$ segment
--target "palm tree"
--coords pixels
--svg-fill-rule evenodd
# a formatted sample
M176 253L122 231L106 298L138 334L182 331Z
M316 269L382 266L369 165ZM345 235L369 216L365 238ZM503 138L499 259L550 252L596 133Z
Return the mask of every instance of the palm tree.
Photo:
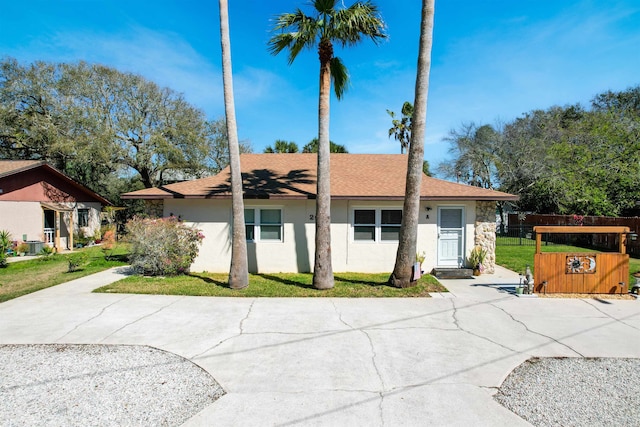
M412 277L412 268L416 259L417 231L419 219L420 189L423 174L424 146L424 137L425 133L432 44L435 0L422 0L421 26L414 106L412 121L411 141L409 146L405 196L399 242L394 270L388 281L393 285L399 287L410 287L416 284Z
M264 153L296 153L300 150L295 142L289 142L282 140L276 140L273 147L272 146L268 146L264 149Z
M413 111L413 105L409 102L405 102L402 107L401 113L403 117L399 120L395 118L395 112L387 110L387 113L392 117L392 126L389 130L389 137L394 136L395 139L401 143L401 154L404 154L404 150L408 149L411 138L412 121Z
M233 289L242 289L247 287L249 282L248 275L248 266L244 212L243 193L240 160L239 143L238 139L233 90L231 58L227 0L219 0L221 45L222 49L223 77L225 113L229 146L229 153L231 177L232 203L232 250L229 279L229 286Z
M308 143L304 146L302 152L305 153L318 153L318 137L314 138ZM330 141L330 153L349 153L345 146Z
M286 49L290 50L288 60L290 65L303 49L318 47L320 65L318 137L319 143L317 169L315 255L313 283L317 289L328 289L334 287L334 281L331 261L330 206L330 153L329 130L330 92L332 81L337 99L341 99L347 87L348 77L347 69L339 58L334 56L334 41L344 47L355 45L365 37L369 38L375 43L385 38L384 23L379 15L377 7L368 1L362 2L358 1L348 8L336 9L337 0L316 0L312 2L315 9L315 16L307 16L299 9L292 13L286 13L278 16L273 31L279 32L270 39L268 44L270 52L275 55Z

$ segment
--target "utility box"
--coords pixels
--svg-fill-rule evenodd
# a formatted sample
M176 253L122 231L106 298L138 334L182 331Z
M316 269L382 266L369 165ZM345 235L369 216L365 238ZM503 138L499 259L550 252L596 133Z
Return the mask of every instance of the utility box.
M28 247L29 245L29 250L28 255L35 255L39 254L42 249L44 245L44 242L40 241L27 241Z

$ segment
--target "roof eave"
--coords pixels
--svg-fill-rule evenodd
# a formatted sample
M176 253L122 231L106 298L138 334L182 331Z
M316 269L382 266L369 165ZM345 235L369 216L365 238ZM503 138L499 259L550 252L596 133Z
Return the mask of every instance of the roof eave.
M421 196L421 200L430 201L440 201L444 200L463 201L512 201L519 200L519 196L508 195L510 196L478 196L474 197L468 196Z
M3 178L9 176L27 171L44 165L47 163L44 161L37 161L39 162L30 165L24 166L20 168L14 169L0 174L0 178Z

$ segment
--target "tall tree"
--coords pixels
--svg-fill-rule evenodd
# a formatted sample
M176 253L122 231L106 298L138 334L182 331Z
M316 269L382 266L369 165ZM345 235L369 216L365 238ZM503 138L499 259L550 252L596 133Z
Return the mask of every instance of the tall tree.
M304 145L302 152L305 153L318 153L319 144L318 143L318 138L313 138L310 142ZM330 141L330 153L348 153L347 148L343 145L335 143L332 141Z
M455 162L442 162L438 168L441 173L447 177L461 181L470 185L489 189L493 189L496 173L496 164L498 160L497 154L500 144L501 134L489 125L478 126L474 123L461 124L460 130L451 130L448 137L443 140L450 142L449 152L454 156Z
M112 144L112 155L116 163L138 172L145 188L163 185L163 175L168 172L189 177L195 174L201 166L207 150L206 120L203 112L189 104L182 95L168 88L163 88L139 75L122 72L100 65L80 64L64 64L64 78L75 82L73 96L78 105L87 107L87 119L91 121L95 135L105 144Z
M225 118L220 118L207 122L207 127L208 147L203 170L199 177L212 174L216 174L229 165L229 143ZM250 141L246 141L239 140L239 149L240 153L252 153L253 151Z
M247 287L249 283L248 274L248 265L242 182L239 145L238 138L233 89L231 54L228 11L227 0L219 0L221 45L222 52L224 97L230 160L232 200L232 252L229 279L229 286L233 289L242 289Z
M204 113L187 103L182 96L167 88L162 88L138 75L120 72L112 68L82 62L70 64L52 64L38 61L25 67L10 59L0 61L0 156L4 158L39 159L46 161L98 192L107 174L135 171L146 187L163 185L162 174L169 171L188 177L196 176L206 170L206 159L209 152L210 138Z
M401 112L402 116L400 119L396 119L396 113L390 110L386 110L392 119L392 126L389 130L389 137L393 136L396 141L400 142L401 148L401 154L404 154L404 152L409 146L411 138L411 134L413 110L413 105L409 102L405 102L402 107Z
M423 173L424 145L427 111L427 104L433 35L434 12L435 0L423 0L422 4L420 37L415 91L414 110L412 118L412 124L411 141L409 146L405 196L402 220L399 237L399 242L394 269L389 279L390 283L397 287L406 287L415 286L416 282L412 276L412 269L416 259L417 233L418 229L421 186Z
M313 285L320 290L334 287L334 280L331 260L330 177L330 150L329 129L330 93L332 80L337 99L341 99L347 87L348 76L347 69L339 58L334 56L334 42L344 46L354 46L366 36L376 43L385 37L384 24L376 6L369 1L362 2L358 1L348 8L337 9L338 0L316 0L312 3L315 9L313 17L306 15L299 9L292 13L286 13L278 16L273 30L278 33L269 40L269 51L275 55L288 48L289 52L288 60L290 65L304 48L318 48L320 69L318 120L319 124L318 135L319 144L317 166L315 254Z
M273 147L271 146L267 146L264 151L264 153L296 153L300 150L295 142L289 142L282 140L276 140Z

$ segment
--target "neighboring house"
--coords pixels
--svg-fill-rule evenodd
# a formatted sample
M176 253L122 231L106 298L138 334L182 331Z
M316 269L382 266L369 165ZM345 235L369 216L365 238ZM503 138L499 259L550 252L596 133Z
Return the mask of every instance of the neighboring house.
M317 159L316 154L242 154L241 161L244 184L245 217L248 245L249 268L251 272L309 272L313 269L315 227L314 223ZM405 155L331 154L331 183L332 259L334 272L391 272L394 266L403 206L407 160ZM423 270L430 271L435 267L462 267L470 251L478 243L490 251L486 261L488 273L492 271L495 264L495 239L496 201L515 200L515 195L444 181L423 175L417 250L426 254ZM151 213L160 216L177 216L201 229L205 236L200 252L192 267L192 271L226 272L230 266L231 238L230 226L232 217L229 167L211 177L123 194L122 199L145 199Z
M86 236L93 236L100 228L100 214L102 206L111 206L110 202L42 161L25 160L15 161L0 160L0 230L6 230L11 233L13 240L31 242L41 242L53 247L58 251L73 248L73 233L80 233Z

